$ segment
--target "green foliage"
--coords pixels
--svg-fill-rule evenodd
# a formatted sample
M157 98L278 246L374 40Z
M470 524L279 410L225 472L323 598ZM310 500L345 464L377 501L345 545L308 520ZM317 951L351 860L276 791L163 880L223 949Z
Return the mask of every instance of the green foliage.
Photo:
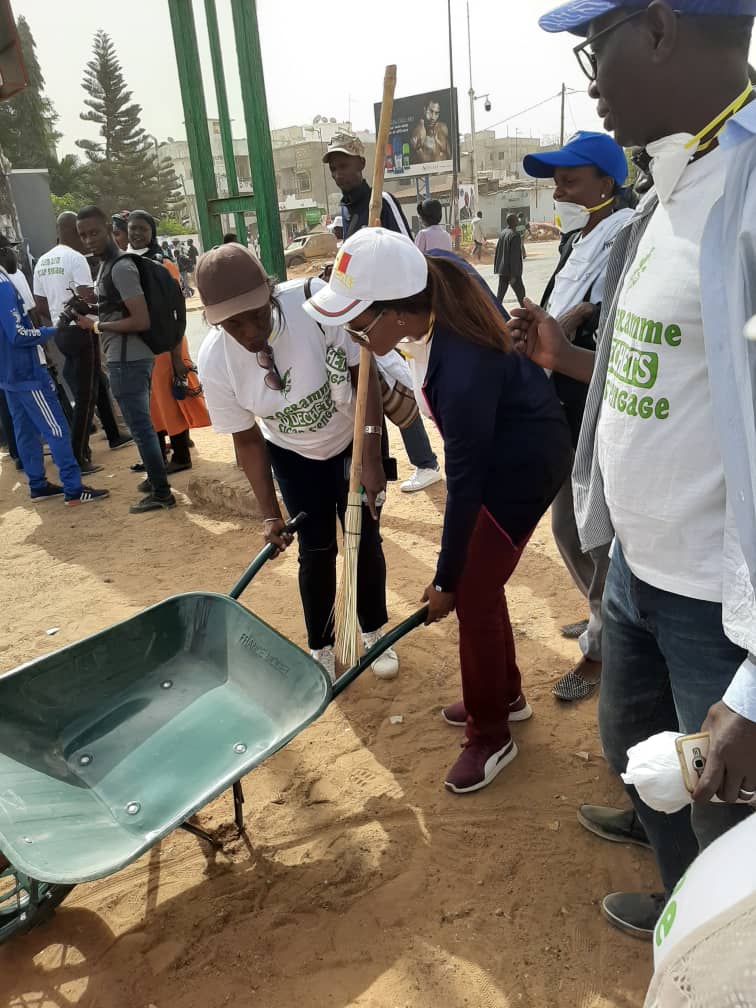
M172 217L164 217L157 221L157 233L162 236L169 236L173 237L193 233L192 229L185 226L176 219Z
M88 168L80 163L76 155L68 154L59 160L55 157L48 165L50 189L53 194L61 197L68 195L77 200L81 207L90 201L89 196L90 192L89 173Z
M60 214L67 211L77 212L83 205L81 200L70 193L66 193L61 195L51 194L51 201L56 218Z
M36 54L36 45L27 21L21 15L17 21L17 25L21 50L28 77L28 86L11 99L0 103L0 148L15 168L45 168L55 156L55 145L61 134L55 129L58 116L51 101L44 94L44 78Z
M90 173L90 199L107 210L141 208L156 214L160 196L154 147L141 126L141 106L131 101L132 93L128 89L121 66L111 39L104 31L98 31L94 38L92 59L86 64L82 86L88 96L85 100L86 111L81 113L81 119L99 125L99 140L79 139L76 145L85 152Z

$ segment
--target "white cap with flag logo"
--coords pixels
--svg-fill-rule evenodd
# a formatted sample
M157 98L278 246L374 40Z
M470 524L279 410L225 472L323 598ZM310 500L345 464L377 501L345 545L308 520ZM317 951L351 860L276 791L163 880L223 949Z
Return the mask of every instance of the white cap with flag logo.
M428 277L427 261L422 253L407 236L381 228L364 228L345 241L335 261L329 283L304 303L304 311L323 326L339 326L352 321L376 301L394 301L410 297L426 288Z

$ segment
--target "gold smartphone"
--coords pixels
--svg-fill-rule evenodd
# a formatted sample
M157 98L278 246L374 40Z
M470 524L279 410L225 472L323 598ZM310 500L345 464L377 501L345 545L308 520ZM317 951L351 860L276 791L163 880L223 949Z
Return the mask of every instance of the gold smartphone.
M709 733L697 733L683 736L677 739L675 744L684 782L687 790L692 794L695 789L705 768L709 749Z

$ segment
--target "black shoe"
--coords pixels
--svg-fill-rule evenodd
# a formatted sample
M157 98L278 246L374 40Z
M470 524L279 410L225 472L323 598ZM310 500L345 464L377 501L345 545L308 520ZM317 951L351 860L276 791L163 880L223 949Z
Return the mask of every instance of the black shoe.
M53 483L47 482L45 486L41 488L33 489L30 491L32 503L39 503L47 500L64 496L64 491L63 487Z
M613 926L626 933L642 940L651 941L658 921L666 904L665 894L659 894L616 892L605 897L601 905L603 915Z
M16 458L18 459L15 459L15 467L16 471L23 471L23 464L20 458Z
M166 496L156 496L153 492L144 497L136 504L130 507L130 513L137 514L172 508L176 506L176 500L171 492Z
M192 462L183 463L173 461L166 463L166 474L173 474L192 469Z
M145 472L146 468L142 462L138 462L130 465L130 470L134 472Z
M109 443L110 450L118 450L134 443L133 437L126 435L121 435L115 440Z
M104 466L88 462L80 465L80 471L82 475L88 476L94 474L103 470Z
M150 479L146 478L139 483L137 487L138 492L145 494L151 494L153 489Z
M566 625L560 628L561 635L567 639L577 639L588 629L588 620L584 620L576 623Z
M602 806L588 805L580 805L577 814L578 821L589 831L606 840L619 843L631 843L645 848L651 849L645 830L633 809L621 810Z

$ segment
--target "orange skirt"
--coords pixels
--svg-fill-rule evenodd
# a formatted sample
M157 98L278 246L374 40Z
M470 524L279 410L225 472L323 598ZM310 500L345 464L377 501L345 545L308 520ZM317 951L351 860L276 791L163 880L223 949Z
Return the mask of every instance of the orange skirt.
M151 390L150 409L152 422L156 431L166 431L169 436L175 436L189 429L194 429L211 426L211 422L203 396L188 396L181 400L175 399L172 393L174 374L170 352L155 356ZM188 366L191 362L186 338L184 335L181 346L182 358ZM196 390L200 386L196 373L190 372L187 377L189 387Z

